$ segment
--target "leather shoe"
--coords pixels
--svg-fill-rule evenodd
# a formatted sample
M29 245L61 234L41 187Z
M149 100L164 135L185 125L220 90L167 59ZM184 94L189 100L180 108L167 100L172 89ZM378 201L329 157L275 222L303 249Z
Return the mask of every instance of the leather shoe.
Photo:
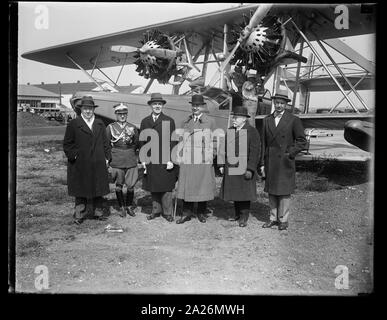
M147 216L147 220L150 220L155 219L155 218L160 216L160 213L152 213Z
M229 216L228 221L238 221L240 219L240 215L235 215L237 216L230 217Z
M79 219L74 219L74 223L78 225L82 224L84 220L81 218Z
M271 228L271 227L276 225L279 223L276 221L269 221L262 225L262 228Z
M107 217L103 215L104 216L94 216L94 219L100 221L104 221L108 220L108 217Z
M126 207L125 209L127 214L133 217L136 216L136 215L132 207Z
M187 216L183 216L177 220L176 221L177 224L181 224L187 221L190 221L191 219L191 217Z
M246 227L247 225L247 221L243 219L242 218L239 222L239 227Z
M119 210L119 216L125 218L126 216L126 212L124 208L122 206Z
M173 216L169 215L163 215L164 218L169 222L170 222L174 221Z
M278 230L287 230L288 226L288 223L286 222L282 222L284 223L280 222L279 225Z
M206 217L202 214L198 214L197 216L198 220L202 223L205 223L206 221Z

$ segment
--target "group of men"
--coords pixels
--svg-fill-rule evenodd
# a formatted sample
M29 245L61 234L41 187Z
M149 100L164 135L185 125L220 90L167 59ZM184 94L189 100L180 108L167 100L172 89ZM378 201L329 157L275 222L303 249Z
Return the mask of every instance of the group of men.
M263 224L264 229L277 226L279 230L287 230L290 207L290 197L295 187L295 157L307 144L300 119L284 109L289 100L286 94L277 94L273 96L275 111L264 119L261 136L248 120L251 116L241 100L233 99L232 114L232 125L219 143L214 143L216 129L214 120L206 114L206 103L202 95L196 94L191 97L191 113L180 125L180 140L173 138L176 128L174 120L162 112L166 102L160 93L153 93L148 103L151 109L151 114L142 120L139 130L127 120L128 106L122 103L115 105L114 110L117 120L106 127L101 120L94 117L94 110L97 106L91 97L84 97L76 102L80 110L80 115L68 124L63 143L64 151L68 159L68 194L75 197L74 222L80 225L88 216L105 221L107 217L103 209L103 196L109 193L109 173L113 178L120 216L135 216L134 197L134 186L139 179L138 165L144 169L142 188L152 194L152 211L146 218L150 220L163 216L169 223L174 220L173 192L177 182L176 197L183 201L183 211L176 223L181 224L190 220L196 215L200 222L206 223L207 202L216 197L215 166L223 176L219 195L222 200L234 202L235 215L228 220L238 221L240 227L246 227L250 211L251 202L256 200L256 183L259 173L265 180L265 192L269 193L270 220ZM126 195L122 192L126 185Z

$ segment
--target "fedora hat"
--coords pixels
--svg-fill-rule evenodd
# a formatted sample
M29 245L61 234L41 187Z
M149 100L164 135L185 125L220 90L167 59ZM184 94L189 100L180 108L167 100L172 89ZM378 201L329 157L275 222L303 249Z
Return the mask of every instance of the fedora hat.
M250 114L249 116L248 111L246 107L240 106L236 106L231 113L234 116L243 116L249 118L250 118Z
M191 104L195 104L202 105L206 104L202 95L196 94L197 95L192 95L191 101L188 102Z
M113 112L118 113L128 113L128 108L125 104L121 103L119 104L117 104L113 106L113 107L115 111Z
M82 97L80 101L77 103L75 104L79 105L79 107L85 106L92 107L98 107L98 105L95 105L93 98L90 96L86 96Z
M271 96L272 101L274 99L282 99L288 102L292 101L288 97L287 91L283 90L279 90L274 94L276 95Z
M147 102L149 105L154 102L162 102L164 105L166 102L166 100L164 100L161 94L162 93L152 93L151 95L151 99Z

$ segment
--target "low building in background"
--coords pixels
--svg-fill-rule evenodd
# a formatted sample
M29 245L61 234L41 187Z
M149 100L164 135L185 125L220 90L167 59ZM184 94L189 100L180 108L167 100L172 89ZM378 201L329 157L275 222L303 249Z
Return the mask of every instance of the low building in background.
M59 112L60 108L58 106L60 99L58 95L54 93L34 86L28 85L18 85L17 106L17 111L31 112L39 114L46 112Z
M56 94L61 97L61 104L66 107L71 108L70 99L76 92L83 91L100 91L101 89L97 86L95 82L82 82L78 81L74 83L62 83L59 81L56 83L49 83L33 84L33 86L52 92ZM111 92L130 93L142 93L145 89L141 86L137 85L121 86L115 87L110 84L106 82L102 82L101 85L104 89Z

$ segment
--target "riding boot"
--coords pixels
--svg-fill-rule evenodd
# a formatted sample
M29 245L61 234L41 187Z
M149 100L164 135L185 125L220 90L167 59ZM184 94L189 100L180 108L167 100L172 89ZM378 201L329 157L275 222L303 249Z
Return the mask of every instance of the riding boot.
M122 217L126 217L126 212L124 208L124 203L123 194L122 190L116 190L116 194L118 205L120 209L119 210L119 215Z
M135 216L135 213L132 207L134 195L134 191L132 190L127 190L126 196L125 207L126 213L131 216Z

